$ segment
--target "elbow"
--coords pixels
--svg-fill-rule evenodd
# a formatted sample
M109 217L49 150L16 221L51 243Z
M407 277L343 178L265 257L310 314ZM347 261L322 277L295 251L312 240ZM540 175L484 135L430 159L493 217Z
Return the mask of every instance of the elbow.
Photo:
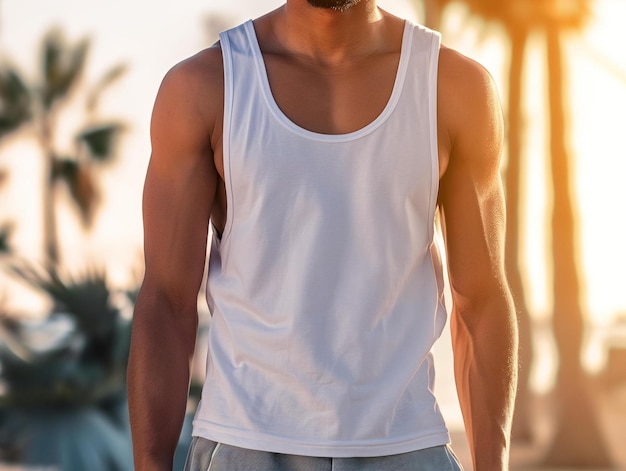
M463 326L463 330L471 334L487 330L491 331L493 327L510 331L516 334L516 327L515 310L512 297L507 284L500 278L481 282L477 281L461 286L452 286L453 314L453 322L458 325Z
M483 310L488 306L496 303L508 305L512 299L508 285L503 281L499 279L492 279L487 281L473 280L461 286L453 284L451 288L452 294L452 298L456 311L463 313L469 313Z
M170 334L179 334L186 338L195 338L198 323L197 300L198 295L197 291L193 294L186 288L181 289L174 285L164 285L146 277L137 296L133 317L133 330L143 330L150 332L157 330L169 331Z
M147 271L137 297L136 307L135 311L141 311L143 306L149 306L149 311L161 311L170 312L174 314L182 314L192 312L197 313L198 287L192 286L184 280L169 279L165 279L161 276L157 277L153 276Z

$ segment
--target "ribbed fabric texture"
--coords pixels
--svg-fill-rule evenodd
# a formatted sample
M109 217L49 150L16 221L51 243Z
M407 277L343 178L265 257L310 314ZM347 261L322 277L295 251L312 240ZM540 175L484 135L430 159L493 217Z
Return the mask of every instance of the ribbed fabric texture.
M324 135L301 128L282 113L272 96L252 22L220 34L225 74L224 161L228 206L226 227L221 240L213 236L206 298L211 312L206 382L194 423L193 435L241 447L282 453L334 457L391 455L448 443L449 436L432 391L434 376L431 348L446 323L440 261L433 239L434 216L438 186L436 92L440 38L438 33L406 23L399 65L391 98L379 117L359 131L341 135Z

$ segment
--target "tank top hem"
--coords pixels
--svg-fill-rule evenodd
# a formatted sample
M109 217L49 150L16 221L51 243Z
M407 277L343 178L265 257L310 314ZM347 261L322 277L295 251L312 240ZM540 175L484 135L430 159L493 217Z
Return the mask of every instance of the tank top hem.
M385 440L352 440L348 442L336 441L315 442L311 441L300 441L285 437L263 434L242 430L236 430L202 420L195 419L194 424L193 436L237 447L274 453L333 458L368 457L386 456L416 451L422 449L449 444L451 440L448 431L424 435L418 435L411 437L401 437Z

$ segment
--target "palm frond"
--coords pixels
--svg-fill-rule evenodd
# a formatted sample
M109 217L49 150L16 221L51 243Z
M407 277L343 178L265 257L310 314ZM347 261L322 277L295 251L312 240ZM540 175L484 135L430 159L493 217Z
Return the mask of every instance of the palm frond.
M34 358L34 353L23 340L19 332L19 323L13 318L3 314L0 318L0 341L1 349L6 350L5 354L1 355L3 368L5 370L7 362L5 358L8 355L15 360L28 361L32 361ZM11 360L7 361L10 365ZM3 375L7 373L4 370Z
M45 109L50 109L58 100L63 99L78 81L83 72L89 50L90 44L88 39L83 39L73 46L68 44L60 30L54 29L49 32L44 39L42 63L44 83L42 85L42 98Z
M65 276L65 281L55 270L40 268L23 261L19 264L15 263L10 266L11 272L26 283L50 296L57 305L57 309L70 314L75 320L79 329L89 337L104 338L112 333L119 313L110 303L110 292L104 270L93 268L76 277Z
M71 158L60 158L55 161L53 169L53 178L63 181L66 184L71 197L79 212L84 227L87 228L92 224L95 211L99 199L99 195L92 175L89 169L86 162L80 162Z
M545 21L555 21L561 29L581 30L593 16L592 4L591 0L533 0L537 7L540 14Z
M76 394L70 395L68 391L80 390L81 395L89 388L89 383L79 367L80 349L76 349L76 334L72 334L68 323L69 319L61 319L61 315L56 315L38 322L28 322L4 314L0 318L0 362L2 366L0 375L6 391L0 396L0 410L6 406L33 403L50 403L53 397L58 404L76 399ZM61 336L54 327L64 320L65 329ZM43 345L39 341L44 337L47 345Z
M32 100L28 87L25 82L13 68L9 66L5 66L0 69L0 139L6 135L14 131L31 119L32 115Z
M9 254L12 250L10 244L10 237L13 230L13 226L9 223L4 223L0 228L0 254Z
M77 160L71 157L58 157L54 160L54 164L52 170L52 178L56 180L60 180L67 181L71 180L78 171L78 164Z
M105 73L91 90L88 95L86 103L87 110L91 112L95 110L97 107L100 97L104 91L121 77L127 70L127 64L118 64L111 68Z
M76 138L79 143L83 143L87 148L90 157L99 162L105 162L109 160L115 155L116 145L121 132L125 129L123 123L109 123L89 127L78 134Z
M93 268L76 277L62 277L53 269L40 268L22 260L22 262L10 264L10 271L20 279L36 289L48 295L55 302L55 312L64 312L72 318L76 324L77 330L84 334L92 352L87 352L88 356L92 354L99 358L103 355L109 357L112 350L112 345L107 345L115 334L118 324L119 312L111 303L109 290L105 272L101 269Z
M84 228L89 228L93 224L94 216L99 200L99 193L94 180L92 172L87 168L87 164L84 163L79 166L74 178L69 187L72 200L76 205L80 214L82 223Z
M489 21L493 21L506 27L533 26L541 26L548 21L556 21L562 29L580 29L590 19L592 12L590 0L509 0L505 1L499 0L464 0L463 3L475 14ZM448 0L439 0L445 5Z

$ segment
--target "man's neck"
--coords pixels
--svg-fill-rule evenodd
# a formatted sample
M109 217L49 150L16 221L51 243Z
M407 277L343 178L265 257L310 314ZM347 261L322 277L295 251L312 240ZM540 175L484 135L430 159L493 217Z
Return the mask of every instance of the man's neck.
M380 47L381 34L379 30L383 14L376 4L376 0L363 0L342 11L336 9L315 7L309 4L307 0L287 0L286 4L280 9L274 17L274 33L279 41L297 54L308 57L312 60L330 65L341 63L353 58L371 53Z

